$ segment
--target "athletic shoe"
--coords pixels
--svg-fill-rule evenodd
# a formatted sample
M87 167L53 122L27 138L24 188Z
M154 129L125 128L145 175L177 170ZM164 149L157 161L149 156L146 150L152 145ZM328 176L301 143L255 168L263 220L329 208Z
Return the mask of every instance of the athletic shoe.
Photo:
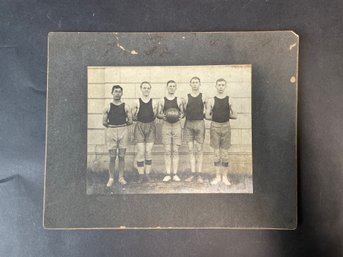
M106 186L109 187L111 187L113 184L113 178L109 178L108 182Z
M231 184L226 175L223 175L223 177L222 181L224 184L230 186L228 185L232 185Z
M181 180L178 175L175 174L173 177L173 180L177 182L181 181Z
M215 179L214 179L211 181L211 185L217 185L221 180L220 176L216 176Z
M192 182L194 178L194 176L192 175L186 179L184 180L187 182Z
M127 181L123 178L125 177L120 177L118 181L121 185L126 185L127 183Z
M163 178L163 182L167 182L171 180L171 176L169 175L168 175Z
M199 175L197 179L198 184L199 183L203 183L204 182L201 176Z

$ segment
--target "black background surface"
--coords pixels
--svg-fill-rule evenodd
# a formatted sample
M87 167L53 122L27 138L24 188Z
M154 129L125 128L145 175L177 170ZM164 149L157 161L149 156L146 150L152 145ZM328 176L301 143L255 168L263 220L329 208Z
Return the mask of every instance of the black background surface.
M0 228L1 232L0 256L342 256L342 207L342 160L343 143L341 139L343 90L342 85L343 63L342 54L343 24L341 20L343 1L256 1L246 0L241 2L233 1L86 1L73 2L37 1L0 1L0 144L1 178L17 175L14 179L0 184ZM293 30L300 35L299 100L298 144L299 148L299 228L294 231L209 230L167 231L45 231L42 227L43 184L47 47L47 34L51 31L216 31L284 30Z

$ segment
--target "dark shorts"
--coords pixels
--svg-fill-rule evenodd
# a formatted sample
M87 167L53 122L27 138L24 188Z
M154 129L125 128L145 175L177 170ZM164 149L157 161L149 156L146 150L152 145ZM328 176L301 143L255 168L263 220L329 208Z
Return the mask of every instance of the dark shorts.
M175 123L170 123L166 121L164 121L162 127L162 143L165 145L171 145L172 143L175 145L181 145L181 139L182 133L181 122L179 121Z
M186 120L184 128L184 140L187 142L191 142L195 141L199 143L199 144L203 144L205 136L205 124L204 120Z
M135 143L152 143L155 141L156 135L156 128L154 120L153 122L145 123L137 121L137 122L134 129L134 137Z
M231 131L230 122L220 123L211 121L210 134L210 146L215 149L229 149L231 145Z
M124 126L120 127L108 127L106 130L106 137L107 145L109 150L118 149L123 149L127 148L128 144L128 128L127 126Z

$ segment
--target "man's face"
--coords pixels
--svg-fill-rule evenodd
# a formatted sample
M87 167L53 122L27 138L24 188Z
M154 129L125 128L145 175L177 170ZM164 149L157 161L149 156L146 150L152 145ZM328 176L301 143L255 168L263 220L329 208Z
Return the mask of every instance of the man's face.
M148 97L150 93L151 89L151 86L149 84L145 83L141 85L141 91L143 95L143 96Z
M198 89L199 91L200 85L200 81L197 79L193 79L190 81L190 85L192 89L197 91Z
M224 81L220 81L216 83L216 86L218 93L224 93L226 88L226 82Z
M117 88L115 88L112 93L114 101L115 100L120 100L122 96L123 93L121 89Z
M167 90L169 94L174 94L177 88L176 83L172 82L170 82L167 86Z

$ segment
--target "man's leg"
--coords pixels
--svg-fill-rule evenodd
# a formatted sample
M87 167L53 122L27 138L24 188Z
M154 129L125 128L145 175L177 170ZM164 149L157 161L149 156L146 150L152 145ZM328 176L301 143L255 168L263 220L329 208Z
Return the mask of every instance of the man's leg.
M107 187L111 187L113 184L114 178L115 166L115 162L117 154L117 149L110 149L109 152L110 161L109 162L109 179L107 183Z
M172 152L173 160L173 175L174 173L173 180L176 181L180 181L180 179L178 175L177 174L178 170L179 158L179 154L178 149L179 151L179 145L175 145L174 143Z
M195 142L196 158L198 174L198 179L197 179L199 183L201 183L203 182L203 178L201 177L203 164L203 144L199 143L196 140Z
M188 147L189 151L190 161L192 175L184 181L191 182L193 180L196 170L196 160L194 150L194 143L195 142L191 141L189 142L188 143Z
M151 142L147 143L146 142L145 149L145 171L147 179L150 180L150 179L149 175L151 171L152 159L152 149L154 144L153 142L149 143Z
M171 163L172 155L171 146L170 144L166 144L164 145L165 149L165 155L164 153L165 160L165 166L167 175L164 177L163 181L166 182L171 180L171 175L170 177L171 171Z
M228 158L228 149L221 149L220 152L221 150L220 154L222 159L222 179L223 183L227 185L231 185L231 183L228 179L228 169L229 165Z
M118 157L119 161L118 165L119 173L119 177L118 182L122 184L123 185L127 184L126 180L124 178L125 161L126 148L120 148L118 151Z
M136 148L137 146L137 151L136 160L137 168L140 178L139 177L139 182L143 182L142 181L144 174L144 164L145 158L144 154L145 150L145 143L137 143Z
M220 171L221 166L220 151L220 149L218 148L216 149L214 149L214 164L216 172L216 176L214 180L211 181L211 184L214 185L218 184L221 180L221 169Z

